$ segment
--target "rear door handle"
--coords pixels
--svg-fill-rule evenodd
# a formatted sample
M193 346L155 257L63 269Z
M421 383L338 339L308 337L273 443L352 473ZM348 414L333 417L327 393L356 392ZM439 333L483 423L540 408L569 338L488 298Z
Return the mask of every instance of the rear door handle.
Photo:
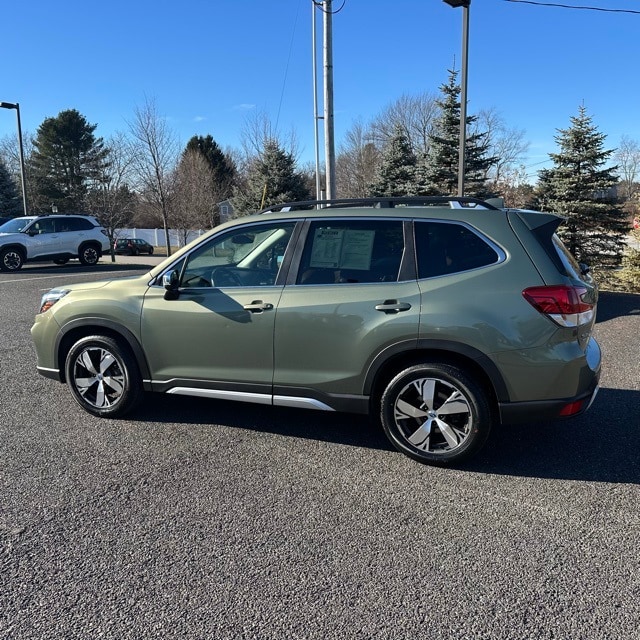
M385 300L384 302L375 306L375 310L383 312L387 314L394 314L405 311L409 310L411 308L411 304L404 302L400 302L397 300Z
M261 313L265 311L273 309L273 304L269 303L265 303L260 300L256 300L248 304L243 306L244 309L253 313Z

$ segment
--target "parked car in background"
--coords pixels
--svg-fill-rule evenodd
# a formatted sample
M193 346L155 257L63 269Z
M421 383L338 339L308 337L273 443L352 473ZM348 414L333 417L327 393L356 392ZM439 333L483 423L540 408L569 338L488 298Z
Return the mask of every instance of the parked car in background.
M154 247L149 243L144 240L135 238L121 238L116 241L115 248L115 254L132 255L147 254L152 255L154 251Z
M18 271L26 262L41 261L52 261L58 264L64 264L73 258L79 259L82 264L88 266L96 265L103 253L109 251L110 245L106 230L100 225L95 217L76 214L61 214L18 217L14 218L0 226L0 271Z
M586 267L577 263L554 232L563 220L556 215L498 208L473 198L393 198L291 203L220 225L140 277L57 287L44 295L32 331L40 374L67 383L76 402L91 414L104 417L120 416L133 408L147 391L329 411L367 413L379 419L391 443L400 451L424 463L443 464L461 460L479 451L494 423L536 422L574 416L586 411L597 393L601 362L600 348L592 336L598 293Z

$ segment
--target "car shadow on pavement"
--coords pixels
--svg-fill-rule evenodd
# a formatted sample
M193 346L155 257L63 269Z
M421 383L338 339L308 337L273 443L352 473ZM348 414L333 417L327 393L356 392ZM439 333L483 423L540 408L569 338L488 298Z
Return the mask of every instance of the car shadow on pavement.
M597 310L597 322L601 323L618 317L634 315L640 315L640 294L634 294L611 292L600 292Z
M640 404L640 391L612 389L601 390L589 412L573 419L516 425L504 425L494 429L482 451L473 460L453 466L457 470L502 475L596 482L640 484L640 421L637 408ZM268 432L288 437L301 438L386 451L395 451L375 421L365 416L263 406L213 400L149 394L142 405L128 419L160 423L215 424L226 427Z
M640 391L602 388L588 413L572 419L517 425L504 425L494 429L485 447L478 456L466 465L467 469L480 472L518 476L598 482L640 484Z

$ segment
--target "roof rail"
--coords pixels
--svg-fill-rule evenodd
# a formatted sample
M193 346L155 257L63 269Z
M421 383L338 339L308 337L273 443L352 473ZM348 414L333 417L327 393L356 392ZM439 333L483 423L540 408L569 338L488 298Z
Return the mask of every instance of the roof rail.
M499 210L496 206L486 201L477 198L469 197L445 196L402 196L396 197L346 198L342 199L314 200L284 203L273 205L258 212L260 214L289 211L306 210L313 209L366 207L379 208L394 208L398 206L410 206L417 207L447 205L453 208L466 208L488 210Z

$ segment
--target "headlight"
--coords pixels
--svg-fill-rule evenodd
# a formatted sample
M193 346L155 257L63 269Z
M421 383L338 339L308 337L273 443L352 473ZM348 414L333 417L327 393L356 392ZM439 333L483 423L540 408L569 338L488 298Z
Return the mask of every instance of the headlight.
M61 289L53 289L46 293L42 296L40 308L38 313L43 313L47 311L55 304L61 299L69 293L69 290Z

